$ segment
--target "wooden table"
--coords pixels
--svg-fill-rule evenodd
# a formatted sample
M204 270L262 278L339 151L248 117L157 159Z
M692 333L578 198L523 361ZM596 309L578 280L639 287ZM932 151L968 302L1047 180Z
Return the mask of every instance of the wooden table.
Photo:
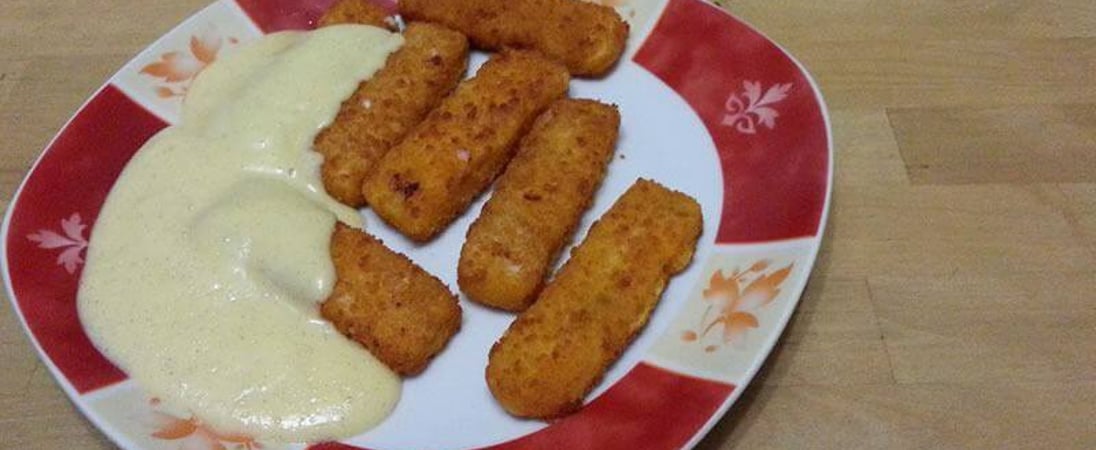
M830 105L837 155L836 187L828 234L808 291L784 338L743 398L702 443L699 448L1096 448L1096 162L1096 3L1089 1L832 0L828 1L726 0L725 6L782 44L815 74ZM35 157L71 113L122 63L209 0L142 2L130 0L3 0L0 10L0 200L6 202ZM74 409L37 359L6 300L0 308L0 445L6 448L112 448L111 444Z

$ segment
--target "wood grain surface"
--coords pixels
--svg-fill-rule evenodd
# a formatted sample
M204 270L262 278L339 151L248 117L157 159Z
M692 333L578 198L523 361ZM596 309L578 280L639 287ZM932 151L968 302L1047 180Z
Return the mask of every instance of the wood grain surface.
M1096 3L1089 0L1024 1L926 0L726 0L720 3L784 46L812 71L829 103L837 153L834 200L823 251L801 305L782 340L744 396L699 445L700 449L778 448L1096 448L1096 138ZM3 207L44 145L89 95L124 62L209 0L146 2L130 0L2 0L0 10L0 195ZM114 446L75 410L38 360L6 299L0 311L0 447L32 449L108 449Z

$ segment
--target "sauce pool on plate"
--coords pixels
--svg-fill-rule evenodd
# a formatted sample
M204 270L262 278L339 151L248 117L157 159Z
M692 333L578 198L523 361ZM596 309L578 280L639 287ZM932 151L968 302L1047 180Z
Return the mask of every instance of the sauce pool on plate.
M340 25L309 32L285 32L269 35L208 67L194 82L184 102L181 122L155 135L132 159L112 189L94 227L78 297L79 316L94 344L152 395L171 408L190 411L215 430L279 442L317 441L351 436L378 424L389 414L400 396L400 379L359 345L345 338L319 316L317 304L329 296L335 277L328 244L337 220L361 228L359 213L334 201L323 191L319 170L321 157L310 149L315 134L334 119L342 100L350 96L359 83L382 67L388 55L402 45L402 36L371 26Z

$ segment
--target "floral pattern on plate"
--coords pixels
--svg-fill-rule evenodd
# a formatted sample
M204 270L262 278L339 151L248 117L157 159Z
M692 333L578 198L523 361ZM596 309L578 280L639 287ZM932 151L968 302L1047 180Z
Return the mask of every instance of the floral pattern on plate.
M754 356L773 345L794 307L797 297L807 280L813 250L813 240L805 239L763 244L737 245L721 245L704 261L694 261L703 267L700 279L668 328L652 347L649 358L652 363L672 369L738 385L748 383L757 362Z
M37 243L39 248L50 250L61 250L57 259L57 264L61 266L70 274L75 274L77 267L84 262L81 253L88 247L88 242L84 235L84 230L88 227L83 222L79 213L74 213L66 219L61 219L60 228L63 234L47 229L43 229L31 234L27 235L27 239Z
M726 114L721 121L722 125L734 127L737 131L747 134L756 134L758 125L763 125L772 131L776 126L776 120L779 115L775 105L786 98L789 91L792 87L792 83L774 84L762 93L761 82L744 81L742 93L732 93L725 102Z
M716 336L721 329L720 337L717 343L706 345L703 350L710 352L717 350L720 345L735 345L747 331L760 327L756 312L773 302L781 292L780 287L790 273L794 263L767 273L771 260L761 260L754 263L744 271L734 267L729 275L725 276L722 269L715 270L701 295L707 305L696 327L682 332L682 340L686 342L696 342L700 344L713 341L709 336Z
M247 14L232 0L220 0L207 7L181 24L133 59L112 78L112 83L124 92L132 99L167 123L177 123L181 110L181 101L194 78L206 66L240 44L251 41L261 35L259 30L248 18Z
M158 60L142 67L140 73L158 79L155 90L157 96L164 99L173 98L180 99L185 96L192 81L205 67L214 62L225 44L234 45L240 41L233 37L224 38L215 29L211 28L202 33L191 36L187 50L173 50L161 54Z
M169 413L153 410L150 415L155 423L155 431L151 432L149 436L166 441L177 441L181 449L194 450L250 450L263 449L264 446L251 437L244 435L229 434L217 432L206 425L199 419L193 415L183 418ZM154 408L160 404L160 399L153 398L148 401Z

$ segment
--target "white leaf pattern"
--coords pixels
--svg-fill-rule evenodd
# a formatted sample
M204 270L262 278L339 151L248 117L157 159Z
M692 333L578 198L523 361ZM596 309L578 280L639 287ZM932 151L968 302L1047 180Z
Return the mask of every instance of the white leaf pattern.
M750 105L758 104L761 97L761 87L760 82L751 82L747 81L743 83L744 89Z
M81 223L81 217L76 212L67 219L63 219L61 223L62 229L67 237L77 242L81 242L84 241L83 235L83 231L87 226Z
M791 87L791 83L779 84L774 86L768 90L758 103L758 105L767 105L779 102L787 97L787 94Z
M76 244L75 242L52 231L48 230L41 230L37 233L34 233L28 236L28 239L39 243L39 248L52 249L71 246Z
M44 249L65 249L58 255L57 264L63 267L70 274L74 274L78 266L84 262L81 253L88 247L88 241L83 235L87 225L82 223L82 218L78 213L74 213L69 218L61 220L61 228L64 236L54 231L42 229L35 233L27 235L28 240L38 243L38 247Z
M772 106L787 98L789 92L792 87L791 83L780 83L773 85L763 92L761 81L743 81L741 93L731 93L724 105L726 112L721 122L722 125L729 126L744 134L756 134L758 123L770 129L776 129L776 120L781 114Z
M775 119L780 115L775 109L765 106L756 108L753 112L758 116L758 121L771 129L775 128Z

